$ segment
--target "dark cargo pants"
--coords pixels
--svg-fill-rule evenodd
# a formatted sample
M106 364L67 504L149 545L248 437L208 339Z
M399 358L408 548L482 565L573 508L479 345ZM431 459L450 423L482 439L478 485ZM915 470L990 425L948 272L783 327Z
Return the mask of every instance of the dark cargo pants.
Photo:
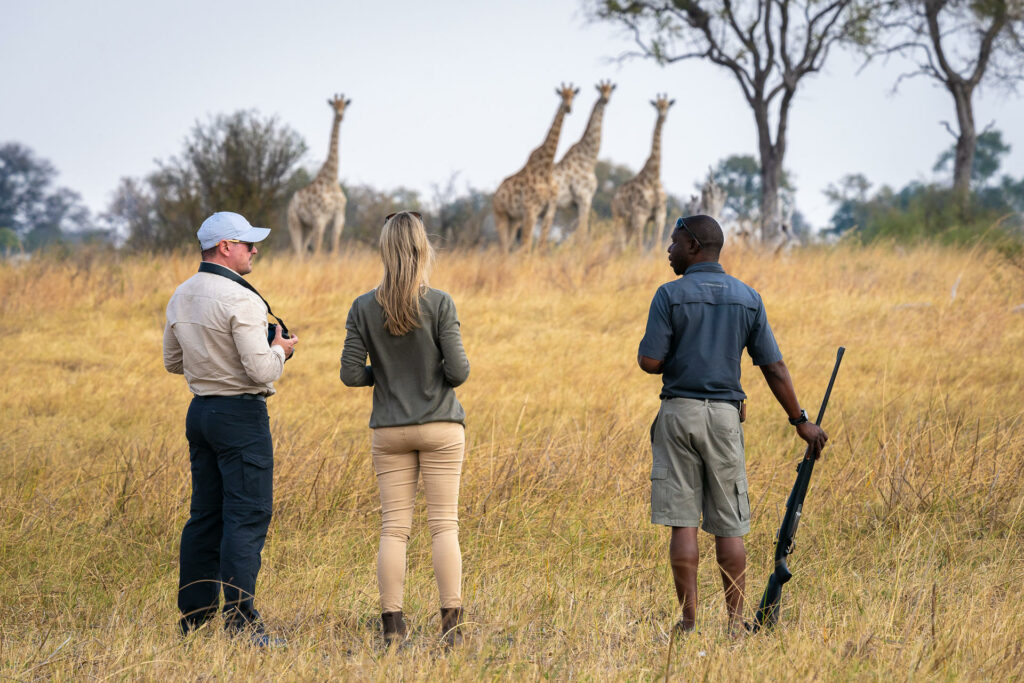
M272 509L273 450L265 401L226 397L195 397L190 405L186 421L186 435L189 443L192 481L190 516L181 536L178 606L182 614L180 627L186 633L216 615L221 589L225 597L224 611L225 627L232 631L259 624L259 615L254 605L255 586Z

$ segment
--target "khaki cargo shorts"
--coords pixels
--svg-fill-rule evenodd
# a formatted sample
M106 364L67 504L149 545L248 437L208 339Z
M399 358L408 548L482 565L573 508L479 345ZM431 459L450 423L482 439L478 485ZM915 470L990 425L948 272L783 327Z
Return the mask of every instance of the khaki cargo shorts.
M675 527L698 527L716 536L733 537L745 535L750 530L750 514L745 465L743 432L736 407L728 403L685 398L663 399L657 418L651 428L653 461L651 472L651 523Z

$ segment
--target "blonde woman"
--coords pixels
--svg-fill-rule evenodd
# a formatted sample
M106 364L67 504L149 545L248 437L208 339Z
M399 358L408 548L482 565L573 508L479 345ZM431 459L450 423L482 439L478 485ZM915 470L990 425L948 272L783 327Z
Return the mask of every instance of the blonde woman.
M384 639L389 644L403 641L408 634L402 612L407 542L410 534L417 483L422 472L432 544L433 565L440 595L442 635L449 646L462 640L461 557L458 535L458 497L465 442L464 428L465 414L453 390L467 380L469 370L454 304L449 294L427 286L434 254L418 212L400 212L386 217L378 243L385 271L379 287L356 298L348 314L340 377L346 386L373 386L372 428L372 460L380 491L382 526L377 563Z

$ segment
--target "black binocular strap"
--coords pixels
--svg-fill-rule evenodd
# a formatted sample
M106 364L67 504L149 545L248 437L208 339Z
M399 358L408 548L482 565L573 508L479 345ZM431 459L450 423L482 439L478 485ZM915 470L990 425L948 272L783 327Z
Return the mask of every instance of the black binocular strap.
M283 334L287 336L288 332L287 327L283 321L273 313L269 304L252 285L239 275L233 271L223 266L206 261L202 261L199 266L199 272L203 272L222 276L239 284L247 289L257 295L266 306L269 315L274 318L280 326Z

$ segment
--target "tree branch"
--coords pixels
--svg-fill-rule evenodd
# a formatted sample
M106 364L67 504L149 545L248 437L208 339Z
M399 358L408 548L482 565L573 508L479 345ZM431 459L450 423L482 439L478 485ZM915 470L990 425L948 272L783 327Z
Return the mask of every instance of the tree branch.
M967 80L969 87L973 89L981 81L988 64L996 37L1001 33L1006 24L1007 18L1004 5L1000 5L991 23L983 35L979 48L978 59L971 75Z

